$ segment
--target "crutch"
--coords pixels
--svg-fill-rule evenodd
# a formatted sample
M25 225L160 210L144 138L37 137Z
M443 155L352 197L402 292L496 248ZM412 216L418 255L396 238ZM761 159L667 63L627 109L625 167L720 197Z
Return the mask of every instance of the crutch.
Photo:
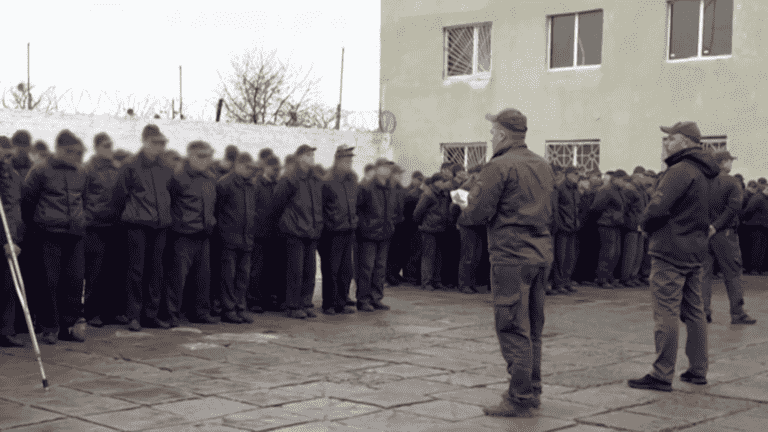
M15 251L11 250L10 256L7 257L8 263L13 280L16 292L19 298L23 311L39 367L41 372L43 388L47 391L49 388L49 384L45 374L40 351L37 341L26 299L26 294L24 285ZM9 228L2 198L0 198L0 216L2 219L3 226L8 245L14 244Z

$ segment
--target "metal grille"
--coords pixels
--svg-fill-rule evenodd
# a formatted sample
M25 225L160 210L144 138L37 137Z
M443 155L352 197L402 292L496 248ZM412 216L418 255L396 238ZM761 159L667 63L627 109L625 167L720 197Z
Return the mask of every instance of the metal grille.
M443 161L461 165L467 170L479 164L485 163L486 159L486 153L487 147L486 143L473 143L469 144L459 143L451 143L449 144L441 144L442 149Z
M599 170L599 161L600 151L599 140L591 140L587 141L546 141L545 158L552 164L559 166L575 166L582 172L587 172L595 170Z
M490 71L491 63L491 24L487 23L482 25L451 28L445 29L446 76L452 76L471 75L477 73Z
M727 136L709 136L707 137L702 137L701 140L702 145L705 150L710 150L714 151L723 149L726 149L727 141Z
M491 67L491 24L486 24L478 27L478 33L479 37L478 46L477 72L489 72Z

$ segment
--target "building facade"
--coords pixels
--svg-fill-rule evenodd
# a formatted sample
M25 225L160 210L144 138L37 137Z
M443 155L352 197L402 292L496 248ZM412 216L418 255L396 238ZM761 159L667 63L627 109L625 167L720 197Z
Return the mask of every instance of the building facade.
M528 115L527 146L558 165L577 165L585 170L631 170L637 165L656 170L664 169L660 127L684 120L697 121L707 146L726 147L738 158L733 167L748 179L768 175L768 158L763 154L768 126L768 33L762 29L768 18L768 2L753 0L547 0L518 1L494 0L382 0L381 51L381 109L393 113L397 124L391 140L397 161L408 170L436 171L445 159L470 165L491 159L490 126L483 116L511 106Z

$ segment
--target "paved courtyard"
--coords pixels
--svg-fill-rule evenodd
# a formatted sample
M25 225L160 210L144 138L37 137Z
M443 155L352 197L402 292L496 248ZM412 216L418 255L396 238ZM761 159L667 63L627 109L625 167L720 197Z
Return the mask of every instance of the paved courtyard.
M747 310L760 321L754 326L730 326L723 283L714 285L714 321L709 328L711 364L707 387L674 381L672 394L628 389L625 380L649 373L653 355L650 295L646 289L600 290L581 286L577 295L547 297L543 360L544 388L541 407L534 418L506 419L484 417L480 406L498 402L508 379L494 332L489 294L466 295L455 292L423 292L409 286L388 288L386 302L393 310L297 321L276 313L259 314L254 325L189 325L169 331L149 329L134 334L116 326L88 329L88 342L81 344L67 342L41 347L51 389L43 392L32 349L0 349L0 429L22 432L181 431L235 432L275 430L297 432L332 431L547 431L596 432L616 430L757 431L768 431L768 295L765 290L768 277L747 277ZM688 365L681 348L677 376Z

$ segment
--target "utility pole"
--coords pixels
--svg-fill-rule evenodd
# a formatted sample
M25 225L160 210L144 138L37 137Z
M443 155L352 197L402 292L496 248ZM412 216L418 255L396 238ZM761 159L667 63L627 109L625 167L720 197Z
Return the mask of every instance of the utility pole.
M183 104L182 99L182 67L180 64L179 69L179 81L180 101L180 107L179 109L180 119L183 119L183 112L182 108Z
M336 131L340 129L341 104L342 99L343 81L343 75L344 53L344 47L342 47L341 67L340 88L340 94L339 103L337 107L336 123L335 127Z
M27 88L28 108L30 110L32 110L32 100L31 96L30 79L30 43L28 43L27 49L28 59L27 65L28 67L28 73Z

